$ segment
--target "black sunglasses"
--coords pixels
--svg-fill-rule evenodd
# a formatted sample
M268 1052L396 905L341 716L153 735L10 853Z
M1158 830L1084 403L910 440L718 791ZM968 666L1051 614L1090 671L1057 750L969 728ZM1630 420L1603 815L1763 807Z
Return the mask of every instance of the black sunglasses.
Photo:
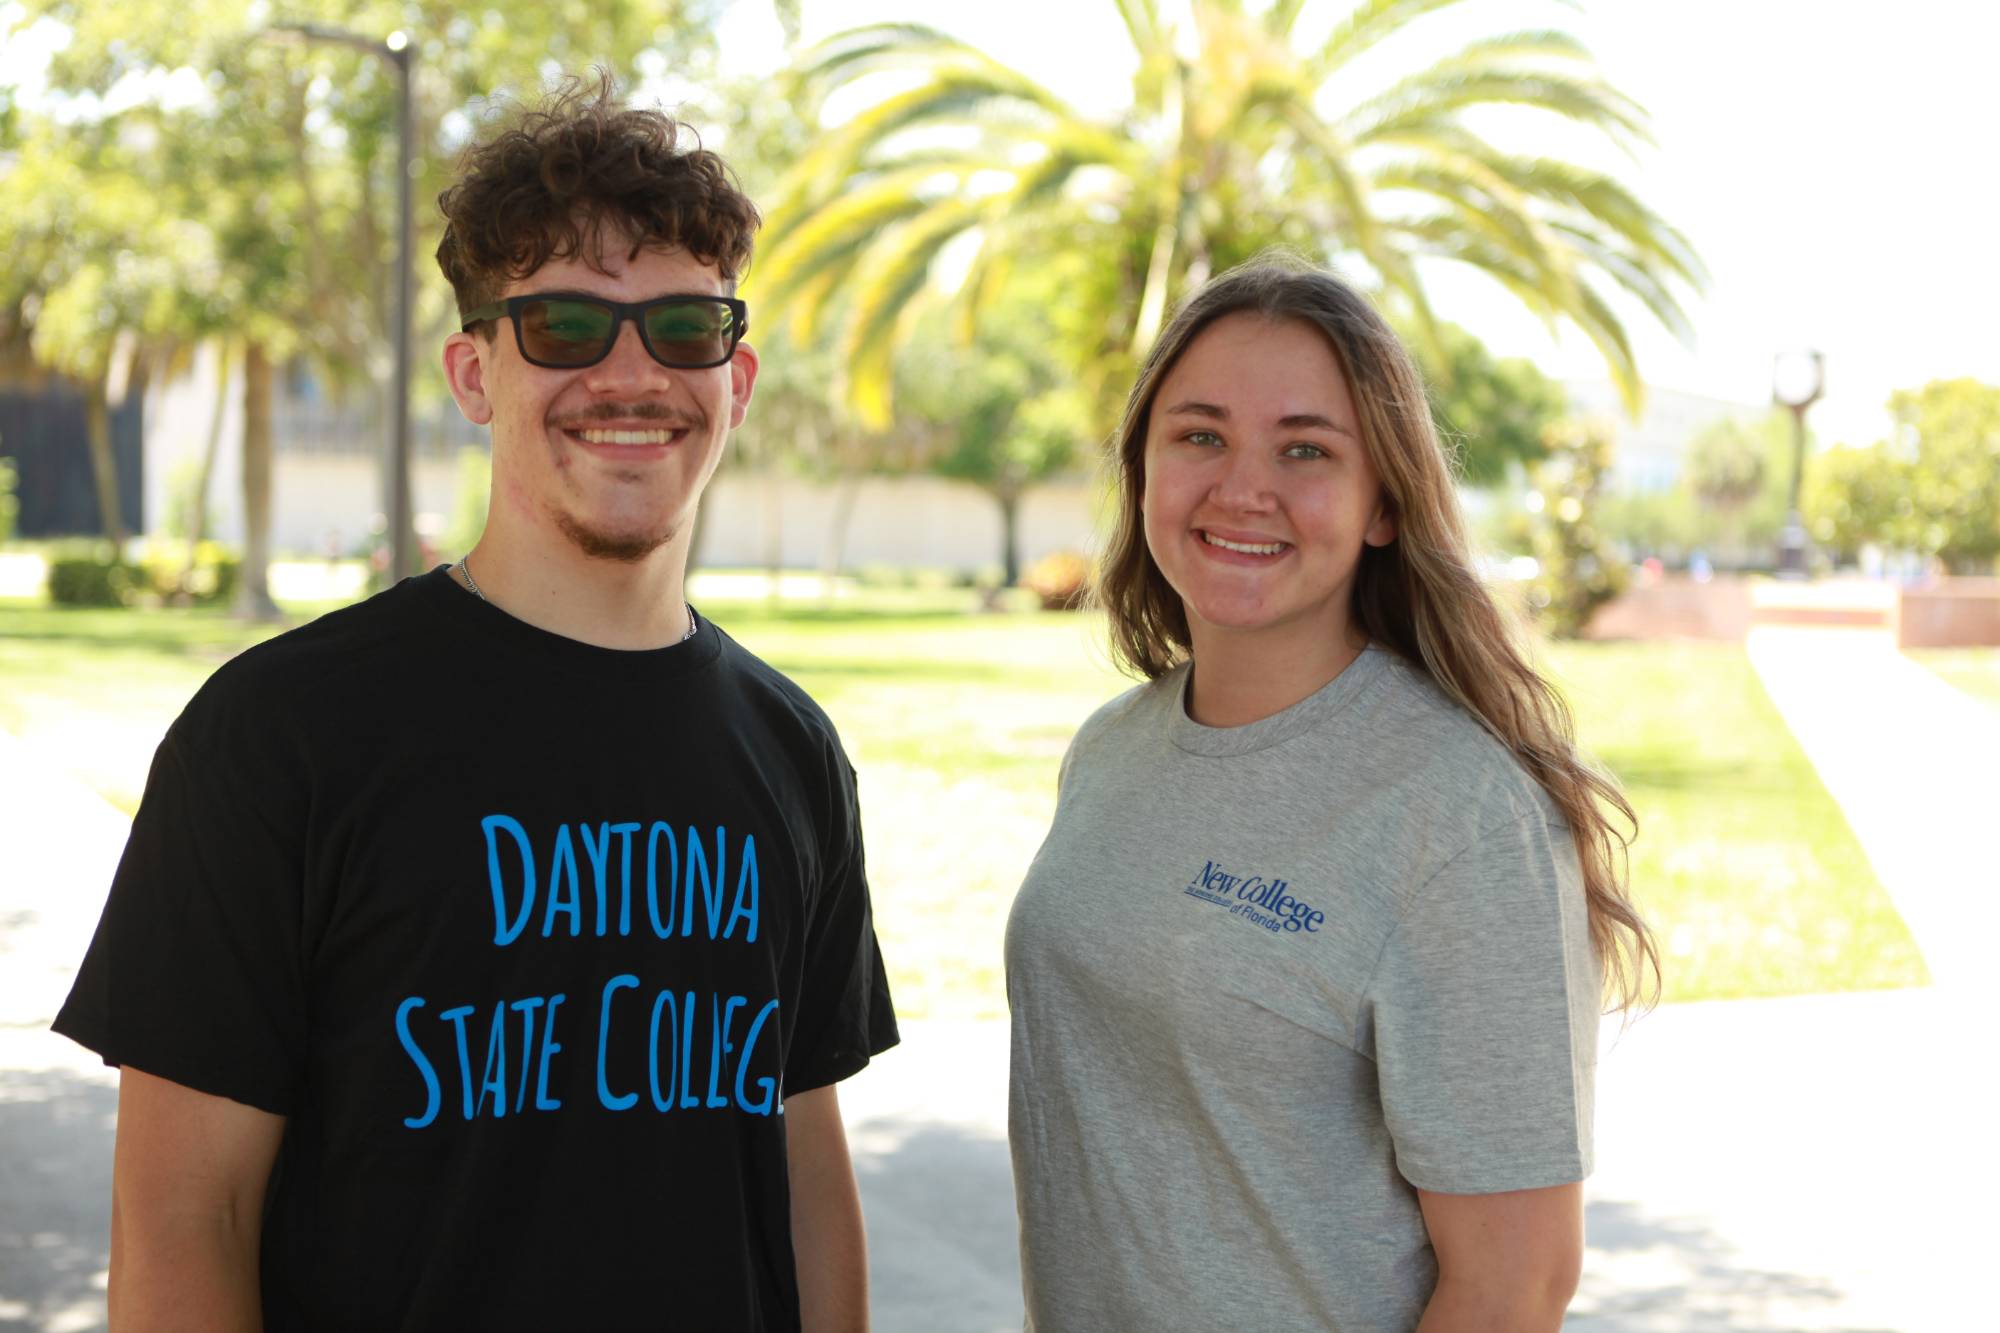
M632 319L649 354L664 367L701 370L729 362L747 327L747 306L738 298L702 295L668 295L641 302L622 303L582 294L554 293L510 297L467 314L461 330L469 333L476 324L505 316L512 322L521 354L531 364L547 368L572 369L594 365L610 354L623 321Z

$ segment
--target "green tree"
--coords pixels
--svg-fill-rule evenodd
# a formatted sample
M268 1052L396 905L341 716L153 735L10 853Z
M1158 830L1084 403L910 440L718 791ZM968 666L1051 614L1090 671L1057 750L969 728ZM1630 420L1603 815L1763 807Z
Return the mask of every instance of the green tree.
M1766 486L1767 474L1765 453L1749 428L1735 418L1726 418L1700 431L1689 445L1685 463L1689 488L1701 501L1728 511L1740 510L1756 499Z
M1646 135L1642 110L1598 77L1582 45L1565 32L1543 30L1492 35L1372 92L1354 92L1364 61L1417 19L1455 0L1360 0L1312 50L1294 40L1302 0L1280 0L1256 14L1229 0L1193 0L1185 33L1151 0L1118 0L1139 60L1129 106L1111 121L1092 121L1032 80L936 29L903 23L843 32L807 54L790 97L816 108L832 93L865 86L873 95L797 164L776 197L756 290L767 302L795 307L806 324L838 327L843 396L866 423L890 419L892 366L938 257L963 236L971 253L958 297L977 306L1056 253L1088 253L1093 262L1049 320L1103 416L1158 332L1175 295L1276 242L1362 270L1425 332L1434 324L1417 262L1451 260L1485 273L1542 317L1572 323L1593 340L1631 403L1642 391L1627 336L1607 294L1622 288L1674 330L1686 329L1674 284L1699 284L1702 272L1685 239L1613 177L1566 162L1523 154L1488 140L1468 113L1495 105L1536 109L1631 145Z
M76 113L63 120L77 134L95 133L107 118L94 112L113 89L137 93L127 117L150 126L149 187L160 213L205 238L218 258L213 309L242 340L246 554L240 606L253 614L275 614L267 588L272 462L270 409L275 371L289 356L305 355L337 388L358 385L385 396L391 370L397 93L385 61L344 47L303 46L266 27L273 17L261 0L192 0L175 6L111 6L72 0L24 0L12 9L15 29L46 16L67 25L72 37L49 71L50 88ZM595 62L629 81L643 52L668 67L709 50L715 7L697 0L603 0L588 6L535 6L470 13L443 0L320 0L277 17L304 18L374 38L404 30L415 56L416 197L435 199L486 98L537 94L550 68L580 69ZM428 265L442 225L434 209L418 205L417 220L418 346L432 344L457 322L449 296ZM441 401L441 375L422 357L418 393ZM121 313L80 342L105 345L104 332L129 322ZM94 178L83 197L95 207L105 192ZM73 267L58 285L83 281Z
M1840 446L1813 457L1805 473L1801 504L1803 517L1812 539L1842 562L1856 562L1862 546L1911 547L1918 545L1909 464L1878 444L1870 447Z
M213 328L208 324L218 257L212 236L173 212L165 196L166 173L159 164L157 124L139 111L67 125L43 115L21 117L18 146L0 191L0 248L13 260L0 277L0 340L10 344L18 359L71 385L85 401L85 439L96 487L101 529L116 546L127 537L110 434L110 413L125 394L143 394L153 367Z
M1562 387L1523 358L1495 358L1478 337L1452 323L1439 323L1433 341L1411 339L1427 379L1435 419L1442 438L1455 447L1461 474L1469 485L1488 488L1505 480L1512 465L1529 466L1545 456L1544 435L1566 412L1567 400Z
M1990 573L2000 552L2000 387L1963 378L1930 382L1918 390L1895 393L1888 404L1899 442L1909 459L1909 491L1913 509L1915 548L1938 559L1954 574Z
M1018 583L1021 570L1019 524L1021 501L1031 488L1075 468L1090 434L1091 408L1071 377L1053 362L1025 308L1003 307L989 312L978 337L969 343L955 343L936 329L905 357L899 381L903 385L904 419L917 423L936 441L929 453L930 470L941 476L972 483L995 502L1001 521L1000 563L1005 587Z
M1700 549L1724 567L1761 567L1770 564L1786 516L1793 459L1792 424L1788 413L1776 411L1750 417L1721 419L1698 432L1688 443L1678 479L1672 489L1605 496L1599 507L1599 528L1609 538L1630 548L1681 560Z

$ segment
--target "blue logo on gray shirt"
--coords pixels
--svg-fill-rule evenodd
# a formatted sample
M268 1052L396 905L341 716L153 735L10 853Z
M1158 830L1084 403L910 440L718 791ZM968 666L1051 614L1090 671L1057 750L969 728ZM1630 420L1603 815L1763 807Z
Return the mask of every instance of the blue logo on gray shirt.
M1301 931L1314 934L1325 919L1324 912L1291 895L1288 880L1230 874L1210 859L1183 890L1187 895L1230 908L1231 913L1273 932L1295 933Z

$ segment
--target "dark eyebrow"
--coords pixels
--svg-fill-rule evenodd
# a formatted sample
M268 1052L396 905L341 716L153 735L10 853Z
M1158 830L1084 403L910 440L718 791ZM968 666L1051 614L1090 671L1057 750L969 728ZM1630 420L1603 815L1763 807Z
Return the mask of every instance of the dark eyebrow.
M1280 429L1320 429L1358 439L1354 431L1318 414L1305 413L1285 416L1276 423ZM1230 414L1227 409L1215 404L1190 400L1163 409L1167 415L1192 415L1217 420L1229 420Z

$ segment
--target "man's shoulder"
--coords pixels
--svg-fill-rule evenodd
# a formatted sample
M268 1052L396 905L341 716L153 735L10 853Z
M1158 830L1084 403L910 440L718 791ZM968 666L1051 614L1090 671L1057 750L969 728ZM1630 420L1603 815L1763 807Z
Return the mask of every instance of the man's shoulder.
M328 701L357 690L378 690L382 674L406 675L411 658L420 651L422 618L418 580L407 580L358 603L329 612L247 648L216 668L190 703L182 720L198 721L224 713L268 722L321 710Z
M714 630L722 642L717 666L722 682L760 723L818 745L840 749L836 728L822 707L798 683L750 650L714 622L702 619L703 631Z

